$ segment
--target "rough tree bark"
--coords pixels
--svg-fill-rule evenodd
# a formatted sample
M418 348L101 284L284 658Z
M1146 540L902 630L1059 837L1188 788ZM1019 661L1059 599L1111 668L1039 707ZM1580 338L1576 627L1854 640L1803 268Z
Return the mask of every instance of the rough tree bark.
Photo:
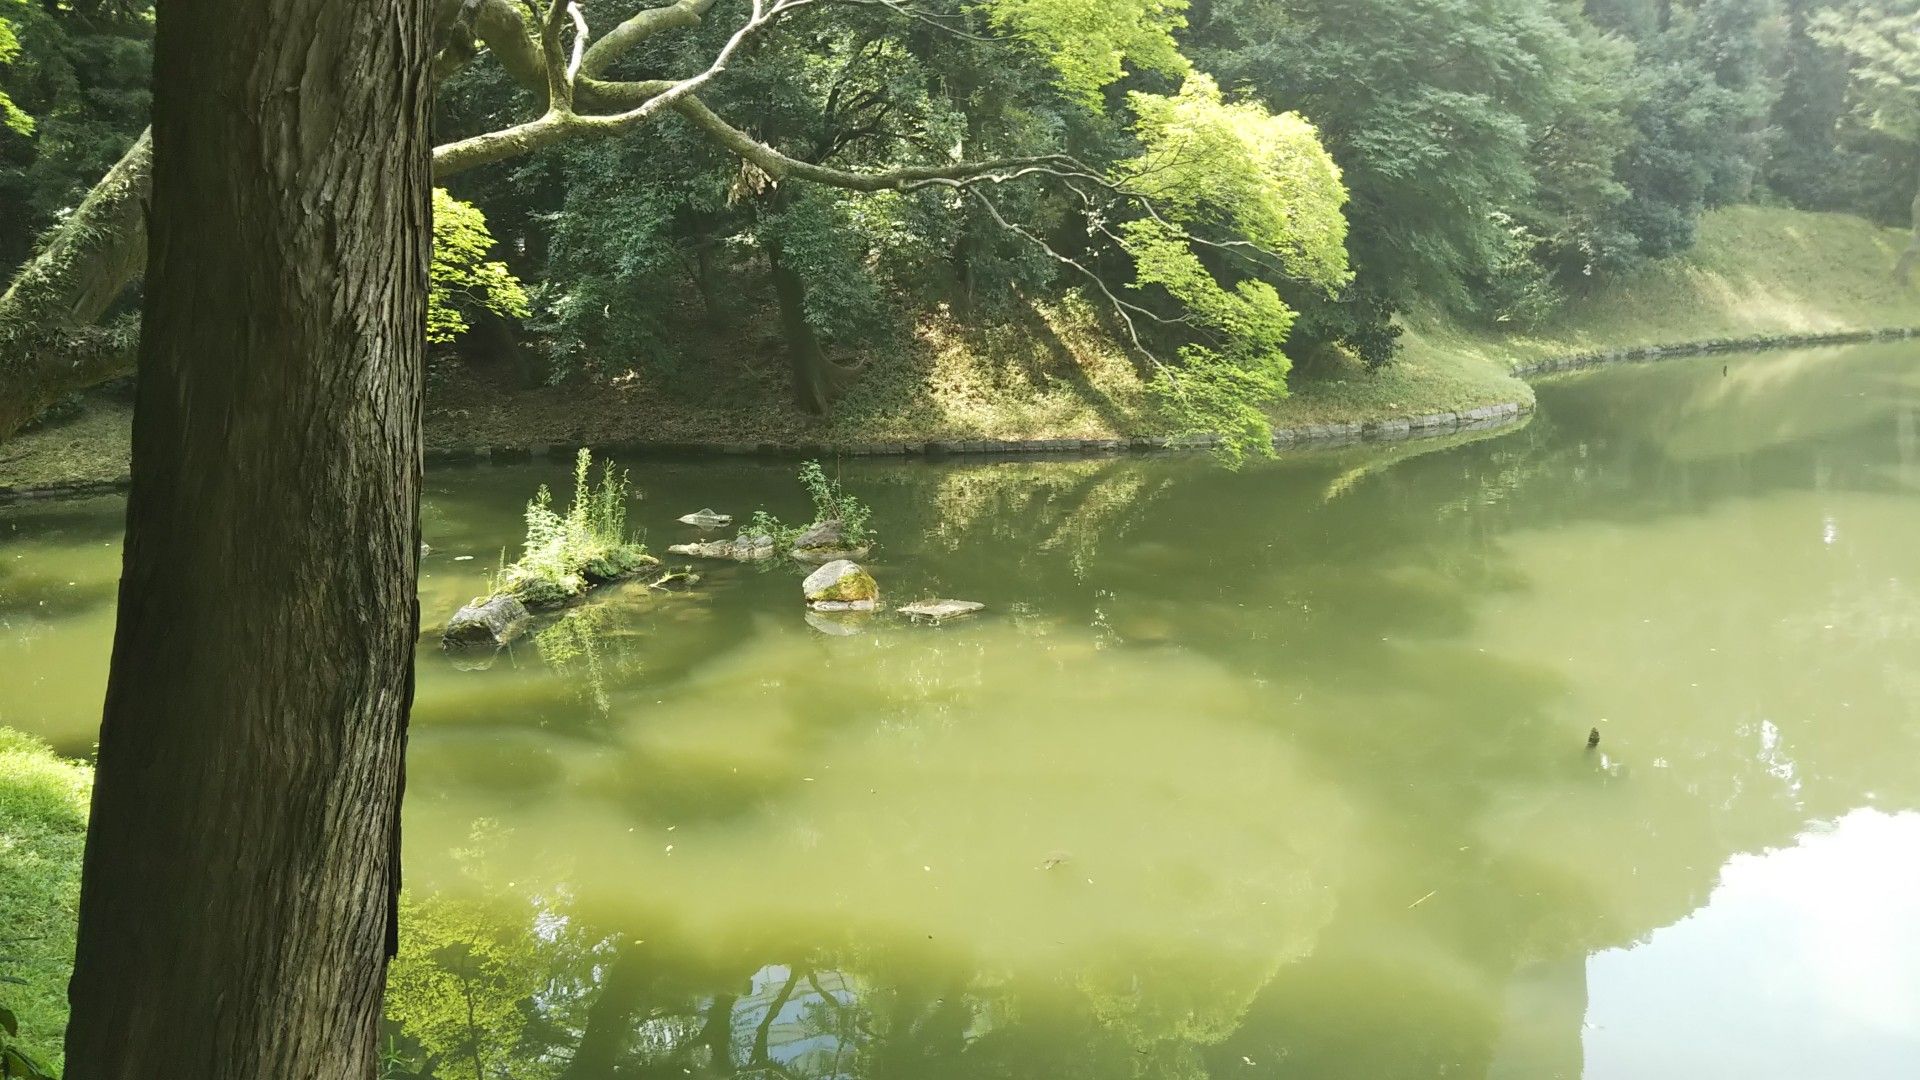
M375 1076L385 965L395 933L399 804L414 641L424 319L429 240L429 0L162 0L156 34L151 229L123 575L82 887L67 1055L69 1080L292 1080Z

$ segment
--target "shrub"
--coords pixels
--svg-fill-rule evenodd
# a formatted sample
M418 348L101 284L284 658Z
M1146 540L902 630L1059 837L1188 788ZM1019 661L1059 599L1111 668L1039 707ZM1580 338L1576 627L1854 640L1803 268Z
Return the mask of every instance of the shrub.
M738 534L738 538L743 540L765 537L770 538L776 547L783 547L791 543L802 532L801 528L787 525L764 509L756 509L748 523Z
M839 522L849 543L857 547L871 538L868 527L872 514L871 508L856 498L845 493L837 479L828 479L818 461L810 460L802 464L799 477L814 504L814 524L835 521Z
M626 472L604 463L598 485L593 483L591 452L583 448L575 461L573 499L564 513L554 510L552 492L543 484L525 510L526 532L521 559L501 570L494 582L494 591L514 596L529 607L554 607L585 592L592 584L617 579L654 563L642 544L630 538L626 531L626 504L630 491Z
M798 477L813 503L814 512L811 525L803 527L787 525L764 509L756 510L746 527L737 535L742 539L764 536L771 537L777 546L786 547L807 528L830 522L838 522L848 545L856 547L862 546L874 539L869 527L873 510L857 498L844 492L838 480L827 477L818 460L809 460L802 464Z

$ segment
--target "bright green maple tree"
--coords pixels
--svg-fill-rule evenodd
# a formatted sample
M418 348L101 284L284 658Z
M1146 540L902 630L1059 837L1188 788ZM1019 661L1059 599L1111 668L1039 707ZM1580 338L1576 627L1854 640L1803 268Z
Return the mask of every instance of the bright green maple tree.
M22 135L30 135L34 129L33 120L11 100L4 91L0 91L0 126ZM20 55L20 44L11 24L4 16L0 16L0 64L10 64Z
M468 314L477 306L505 316L524 317L528 314L528 297L522 285L503 262L486 258L495 244L482 212L472 205L452 197L445 189L436 188L433 193L433 250L429 290L428 341L435 343L447 343L468 329Z

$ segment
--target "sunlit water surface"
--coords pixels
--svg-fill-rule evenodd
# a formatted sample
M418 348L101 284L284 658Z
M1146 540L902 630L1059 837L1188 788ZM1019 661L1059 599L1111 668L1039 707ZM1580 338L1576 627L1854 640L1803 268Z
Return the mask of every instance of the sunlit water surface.
M795 567L712 566L688 596L623 588L565 616L483 665L423 646L407 803L408 941L393 970L391 1074L454 1077L1178 1077L1912 1080L1920 1068L1920 352L1891 346L1680 362L1567 377L1541 387L1539 412L1525 427L1444 442L1347 449L1226 473L1197 458L843 464L845 484L875 505L884 543L869 564L892 600L951 595L989 604L987 615L935 629L883 617L835 625L805 615ZM0 720L85 754L96 728L112 625L118 501L0 507ZM560 461L430 476L422 601L430 625L482 588L535 485L564 480ZM700 507L805 517L786 463L636 461L634 519L657 549L693 533L672 519Z

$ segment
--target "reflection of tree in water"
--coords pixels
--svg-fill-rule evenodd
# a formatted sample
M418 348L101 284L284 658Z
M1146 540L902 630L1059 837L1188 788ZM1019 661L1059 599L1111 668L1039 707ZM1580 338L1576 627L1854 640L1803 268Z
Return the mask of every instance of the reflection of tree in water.
M895 498L889 541L928 564L964 594L1011 582L1035 596L1030 615L875 642L837 668L821 642L780 639L793 655L756 653L751 671L799 688L781 729L798 744L872 723L892 742L874 753L892 768L926 744L929 760L965 749L937 741L949 728L990 743L1005 683L1030 679L1076 713L1097 707L1060 689L1086 682L1226 747L1249 732L1278 739L1355 810L1361 870L1318 848L1299 853L1308 880L1332 893L1304 948L1270 947L1219 986L1136 943L1111 973L1085 962L1071 975L1016 975L987 962L798 946L830 921L814 908L737 956L671 956L677 934L593 938L559 991L527 990L522 1041L570 1076L998 1077L1312 1075L1385 1077L1578 1075L1587 954L1638 940L1701 905L1729 854L1774 846L1875 791L1889 810L1920 804L1909 763L1918 753L1912 656L1920 644L1908 592L1877 580L1890 556L1842 530L1825 571L1779 582L1776 554L1743 555L1738 514L1750 505L1911 492L1913 444L1905 414L1853 400L1784 417L1783 401L1810 393L1809 368L1738 389L1748 424L1716 434L1695 422L1699 394L1735 393L1662 373L1627 409L1549 389L1546 410L1529 428L1450 452L1412 454L1378 468L1359 450L1223 476L1171 460L1009 464L941 472L938 497ZM1741 570L1766 584L1766 601L1810 620L1751 639L1779 650L1775 668L1674 670L1678 647L1768 620L1768 603L1731 594L1715 613L1679 611L1664 639L1606 599L1627 589L1574 590L1589 565L1622 568L1604 544L1615 533L1642 542L1716 546L1692 561L1652 552L1667 567ZM1155 703L1121 672L1132 658L1189 692L1202 681L1166 663L1204 661L1260 695L1218 711L1222 730L1194 725L1192 702ZM777 807L781 824L822 805L781 758L774 775L741 787L721 821ZM1852 723L1796 723L1791 672L1859 695ZM667 750L617 760L610 771L635 788L711 783ZM1567 713L1577 696L1634 703L1595 755L1581 749L1592 717ZM824 859L900 846L902 833L882 821ZM1142 727L1099 734L1147 745L1175 776L1174 751ZM1316 804L1280 783L1275 814ZM1598 674L1574 665L1577 644L1615 668ZM1077 756L1040 741L1038 760L1074 763ZM692 793L657 803L686 822ZM643 806L646 792L617 790L620 806ZM1564 654L1539 647L1549 637L1570 639ZM1571 595L1579 616L1549 606ZM740 712L756 701L742 679Z
M1129 459L1107 456L1095 458L1051 460L1019 460L957 465L939 472L927 497L926 520L918 526L931 546L949 551L996 542L1024 549L1065 552L1076 567L1083 568L1092 562L1102 544L1123 538L1159 492L1175 481L1172 472L1141 468Z
M674 955L673 945L618 935L599 937L562 911L501 896L482 902L437 897L405 901L406 933L389 981L386 1080L613 1080L635 1078L766 1076L789 1080L930 1080L945 1077L1129 1077L1180 1080L1206 1075L1204 1053L1231 1035L1275 964L1241 958L1197 970L1189 963L1142 960L1133 969L1036 980L981 973L939 974L943 967L865 949L844 956L827 951L794 959Z
M1311 949L1311 929L1290 926L1294 913L1235 939L1212 934L1210 955L1160 941L1113 942L1073 963L1024 966L974 960L930 940L779 921L720 937L689 934L674 916L644 914L629 897L582 894L566 881L567 855L537 867L518 860L514 831L482 819L442 865L411 875L411 893L403 898L401 950L391 966L387 1007L388 1080L595 1080L769 1076L787 1080L936 1080L943 1077L1182 1078L1201 1076L1205 1049L1228 1038L1274 973ZM1323 901L1299 909L1318 926L1327 916Z
M611 704L607 690L608 670L606 639L614 627L613 608L609 605L596 603L574 608L535 631L534 641L541 659L552 667L576 696L590 703L597 714L603 717L608 714ZM640 658L634 650L616 650L613 660L614 674L623 678L640 668Z
M402 944L389 969L386 1013L391 1027L386 1048L386 1076L486 1077L509 1076L520 1078L549 1075L524 1060L532 1002L542 987L548 959L545 942L531 932L508 903L406 895L401 904Z

